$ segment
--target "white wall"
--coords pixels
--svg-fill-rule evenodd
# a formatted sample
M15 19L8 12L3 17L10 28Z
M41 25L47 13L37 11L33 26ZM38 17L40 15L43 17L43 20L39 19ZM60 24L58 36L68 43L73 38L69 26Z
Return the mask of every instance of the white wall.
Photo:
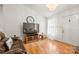
M70 16L71 17L66 16L64 19L63 23L63 27L64 31L63 36L64 41L75 45L79 45L79 14L74 14ZM69 23L69 18L70 18L71 21Z
M4 32L3 31L4 27L3 20L3 9L1 4L0 6L0 31Z
M35 19L35 23L39 23L40 25L40 33L44 32L42 33L46 34L47 30L46 32L46 24L45 26L46 21L45 18L44 18L40 15L37 13L35 13L37 12L31 9L27 6L21 5L5 5L7 4L3 5L3 9L4 21L4 32L5 32L7 37L12 36L15 34L18 36L22 36L23 34L22 28L23 22L27 21L26 20L26 17L30 15L31 16L32 15Z
M74 45L79 45L79 8L78 7L77 8L73 8L69 10L64 10L64 11L60 12L55 15L52 16L48 20L51 19L51 20L53 23L52 24L55 24L55 26L54 27L52 27L52 30L53 28L56 29L55 31L53 31L53 33L51 33L52 35L56 34L55 36L51 36L57 39L56 39L64 41L63 41ZM70 18L71 22L69 22L69 18ZM64 30L64 33L62 31ZM56 31L56 30L58 30ZM54 21L55 20L55 21Z

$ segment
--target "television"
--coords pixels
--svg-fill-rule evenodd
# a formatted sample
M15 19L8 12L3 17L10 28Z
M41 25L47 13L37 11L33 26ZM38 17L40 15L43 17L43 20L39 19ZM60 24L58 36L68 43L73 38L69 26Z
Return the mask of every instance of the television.
M35 23L23 23L23 33L26 34L37 34L39 31L39 24Z

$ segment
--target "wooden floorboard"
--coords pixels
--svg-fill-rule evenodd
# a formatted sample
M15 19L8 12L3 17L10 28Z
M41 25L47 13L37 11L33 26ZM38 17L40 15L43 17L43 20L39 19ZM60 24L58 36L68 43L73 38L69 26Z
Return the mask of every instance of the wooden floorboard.
M24 44L25 49L28 54L73 54L74 52L73 47L74 49L74 46L70 44L65 43L60 41L54 40L44 39L46 40L39 40L39 41L26 44Z

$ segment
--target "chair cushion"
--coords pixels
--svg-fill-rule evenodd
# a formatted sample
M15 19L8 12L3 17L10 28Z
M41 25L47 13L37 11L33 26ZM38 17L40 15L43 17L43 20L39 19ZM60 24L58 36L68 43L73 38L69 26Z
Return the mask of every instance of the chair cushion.
M13 44L13 41L10 37L6 42L7 45L10 50Z

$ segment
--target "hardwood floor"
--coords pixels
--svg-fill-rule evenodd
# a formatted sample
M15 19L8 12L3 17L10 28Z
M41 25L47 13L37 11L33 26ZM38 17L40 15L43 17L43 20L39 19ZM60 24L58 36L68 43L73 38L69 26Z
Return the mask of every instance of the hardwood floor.
M36 42L25 44L24 45L25 48L28 54L73 54L74 52L73 47L74 49L74 46L66 43L55 40L50 40L46 39L44 40L40 40Z

